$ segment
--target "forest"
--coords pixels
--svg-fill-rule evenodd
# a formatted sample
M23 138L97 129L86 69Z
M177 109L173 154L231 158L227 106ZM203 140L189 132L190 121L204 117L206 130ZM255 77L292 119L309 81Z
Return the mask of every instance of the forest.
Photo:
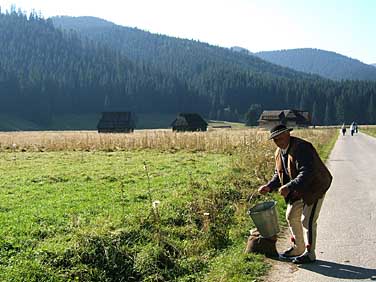
M373 124L376 118L374 97L376 93L376 82L355 80L335 81L274 65L254 56L192 40L175 38L151 33L134 28L123 27L95 18L72 18L62 17L47 19L33 13L27 15L15 9L0 13L0 114L10 114L39 124L43 127L49 128L52 118L69 113L80 115L108 111L130 111L138 113L175 114L179 112L198 112L208 119L238 121L255 124L260 111L289 108L310 111L315 125L332 125L355 120L361 124Z

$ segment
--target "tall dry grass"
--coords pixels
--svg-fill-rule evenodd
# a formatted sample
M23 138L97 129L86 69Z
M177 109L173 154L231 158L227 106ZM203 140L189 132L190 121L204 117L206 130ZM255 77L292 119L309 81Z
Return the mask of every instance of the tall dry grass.
M246 145L241 147L239 153L239 157L233 165L235 167L240 171L244 169L249 176L248 182L252 179L252 182L258 184L267 182L274 171L274 154L276 147L273 141L267 139L269 135L267 131L256 134L250 134L251 138L247 138ZM302 138L311 142L324 160L328 157L333 143L338 135L338 129L297 129L290 134ZM257 138L254 136L260 136Z
M173 151L178 150L217 152L232 152L236 150L256 151L261 146L268 150L273 147L272 141L268 141L268 133L266 130L254 129L243 129L239 130L229 129L222 129L205 132L173 132L170 130L138 130L133 133L123 134L100 134L94 131L47 131L39 132L35 131L29 132L4 132L0 133L0 151L104 151L133 150L152 149ZM331 136L331 130L325 129L306 129L304 130L295 130L293 135L298 135L315 143L322 142Z

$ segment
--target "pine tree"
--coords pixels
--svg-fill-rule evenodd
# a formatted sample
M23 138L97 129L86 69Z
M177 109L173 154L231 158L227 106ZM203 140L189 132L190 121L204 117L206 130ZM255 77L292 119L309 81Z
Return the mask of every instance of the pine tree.
M312 108L312 124L315 125L320 124L320 119L317 107L317 105L316 101L315 101Z
M346 122L345 112L345 108L344 97L345 96L341 95L335 98L335 115L336 123L339 124L340 124L348 122L347 120Z
M262 106L259 104L252 104L245 115L246 125L248 126L257 125L257 122L262 112Z
M325 109L324 124L327 125L331 125L333 121L332 116L332 112L333 110L331 106L330 101L328 101L327 100Z
M368 119L368 123L371 124L375 124L376 118L376 111L374 101L374 94L370 94L369 102L367 111Z

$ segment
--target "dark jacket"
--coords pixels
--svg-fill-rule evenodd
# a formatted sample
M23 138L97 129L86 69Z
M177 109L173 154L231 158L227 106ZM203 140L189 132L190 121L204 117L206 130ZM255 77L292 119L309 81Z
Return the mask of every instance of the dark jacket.
M323 196L329 188L332 180L332 176L327 168L320 158L317 152L311 143L299 138L291 136L290 139L290 144L287 153L287 158L286 160L287 166L285 171L282 160L282 153L280 148L277 148L275 155L275 163L276 161L275 173L272 179L267 185L273 190L274 190L285 184L291 191L287 198L294 199L301 197L306 204L310 205Z

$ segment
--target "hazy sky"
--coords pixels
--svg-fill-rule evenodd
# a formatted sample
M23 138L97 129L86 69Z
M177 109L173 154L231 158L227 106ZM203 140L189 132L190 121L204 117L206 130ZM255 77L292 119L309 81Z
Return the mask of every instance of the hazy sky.
M82 16L96 16L124 26L135 27L155 33L164 34L182 38L193 39L224 47L238 46L246 48L252 52L298 48L316 48L336 52L361 61L365 63L376 63L376 0L117 0L107 0L103 1L95 0L0 0L0 6L4 12L12 4L24 11L28 12L32 9L42 14L45 18L57 15Z

